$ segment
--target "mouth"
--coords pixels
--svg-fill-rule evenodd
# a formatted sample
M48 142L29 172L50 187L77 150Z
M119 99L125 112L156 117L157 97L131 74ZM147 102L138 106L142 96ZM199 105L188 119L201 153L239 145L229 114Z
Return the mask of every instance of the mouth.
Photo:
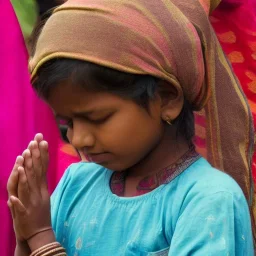
M100 164L105 162L109 161L111 156L110 153L108 153L104 152L106 153L102 153L86 154L86 155L89 161L92 162Z

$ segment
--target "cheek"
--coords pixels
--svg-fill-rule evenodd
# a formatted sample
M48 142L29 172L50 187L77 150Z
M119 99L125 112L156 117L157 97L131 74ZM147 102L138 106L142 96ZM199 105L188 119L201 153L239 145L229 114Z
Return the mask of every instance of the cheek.
M163 133L163 129L161 120L156 120L146 116L146 117L131 118L130 119L128 115L125 120L119 121L112 124L108 131L109 132L105 131L104 143L107 148L115 154L121 157L125 157L130 158L135 155L138 156L147 154L156 144L160 140Z

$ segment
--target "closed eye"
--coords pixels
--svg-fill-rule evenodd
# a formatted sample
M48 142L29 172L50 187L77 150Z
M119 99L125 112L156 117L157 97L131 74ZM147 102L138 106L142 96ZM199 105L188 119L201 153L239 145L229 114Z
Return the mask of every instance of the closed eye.
M88 121L96 124L101 124L107 121L107 120L114 114L112 113L108 115L100 118L86 118Z
M91 117L79 115L80 116L75 118L80 119L81 119L87 122L94 124L102 124L108 120L114 113L114 112L111 113L107 115L102 116L104 117ZM65 126L72 129L73 127L73 119L69 118L68 118L57 116L56 119L57 122L59 126L61 126L59 125Z

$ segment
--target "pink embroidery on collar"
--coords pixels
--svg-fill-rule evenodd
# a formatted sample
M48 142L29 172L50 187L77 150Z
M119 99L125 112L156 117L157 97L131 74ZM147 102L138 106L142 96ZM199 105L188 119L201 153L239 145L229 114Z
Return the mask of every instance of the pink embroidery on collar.
M175 163L171 165L166 167L155 174L150 176L146 177L140 181L137 187L136 196L142 195L147 193L153 190L159 186L163 184L167 184L175 178L197 160L201 157L195 150L194 147L191 147L188 152L187 152ZM122 197L124 196L125 182L126 172L125 171L121 172L114 172L111 177L110 184L111 191L118 196Z

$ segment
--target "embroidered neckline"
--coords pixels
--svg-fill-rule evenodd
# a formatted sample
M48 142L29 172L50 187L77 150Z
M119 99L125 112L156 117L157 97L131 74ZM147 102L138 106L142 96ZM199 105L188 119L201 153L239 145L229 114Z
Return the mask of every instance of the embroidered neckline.
M196 161L201 157L195 150L195 148L191 147L177 162L168 166L164 168L154 175L148 176L142 179L139 183L137 187L136 194L135 196L143 195L153 190L163 184L167 184L174 179ZM118 196L123 197L124 195L126 171L121 172L114 172L110 180L110 188L113 194L115 194Z

